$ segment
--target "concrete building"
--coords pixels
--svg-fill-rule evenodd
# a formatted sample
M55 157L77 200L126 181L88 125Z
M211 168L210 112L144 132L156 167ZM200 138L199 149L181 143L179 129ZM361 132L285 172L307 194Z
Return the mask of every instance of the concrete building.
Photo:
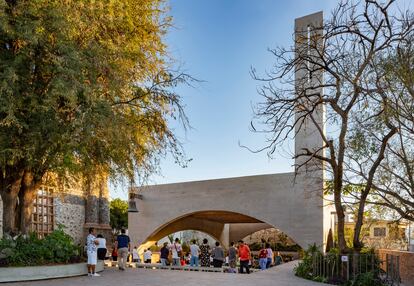
M76 243L83 244L89 227L95 227L98 233L101 233L110 239L111 235L111 228L109 224L109 195L107 177L97 175L92 182L87 183L84 179L69 179L61 180L53 176L47 176L44 183L37 192L37 195L33 203L33 209L31 229L36 232L42 237L50 233L60 225L64 225L64 231L70 235ZM0 199L0 235L2 235L2 220L3 216L2 212L3 208L1 198Z
M130 189L131 202L137 205L139 212L129 212L129 231L134 244L142 244L141 248L147 248L166 235L179 231L190 229L202 231L219 240L225 247L231 241L235 241L259 230L275 227L284 232L301 246L305 248L314 243L323 246L331 223L331 210L323 196L324 182L324 166L317 160L309 160L300 156L295 159L295 166L303 165L297 172L200 181L148 186ZM312 114L314 121L307 119L303 121L302 128L296 128L295 145L295 152L297 156L304 152L304 148L318 152L322 146L322 140L319 129L324 130L324 107L313 110ZM300 18L295 20L295 31L298 38L297 45L309 45L310 39L318 39L319 30L309 33L309 26L321 26L323 19L322 12ZM315 81L320 84L323 80L323 73L316 73L309 77L300 68L296 72L297 89ZM306 46L299 46L300 50L306 50ZM298 109L296 115L298 119L301 113Z

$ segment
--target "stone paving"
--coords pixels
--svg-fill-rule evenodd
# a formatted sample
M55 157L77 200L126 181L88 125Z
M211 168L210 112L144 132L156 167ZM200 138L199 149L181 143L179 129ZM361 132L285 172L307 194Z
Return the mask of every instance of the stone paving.
M207 286L220 286L218 285L235 286L306 286L327 285L298 278L293 275L293 268L296 262L291 262L263 271L253 273L249 275L222 273L200 272L165 270L139 269L127 269L124 273L114 268L108 269L101 273L102 277L95 277L91 278L86 276L70 278L18 283L4 283L2 286L60 286L85 285L92 286L150 286L167 286L171 285L184 286L192 286L196 285Z

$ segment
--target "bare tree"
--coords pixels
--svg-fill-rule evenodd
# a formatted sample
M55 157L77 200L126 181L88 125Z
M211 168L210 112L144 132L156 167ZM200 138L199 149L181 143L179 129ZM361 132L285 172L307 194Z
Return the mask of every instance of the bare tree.
M364 164L364 173L367 177L365 186L358 196L358 208L353 246L357 252L361 249L360 233L363 222L363 215L368 195L373 191L373 181L381 163L388 143L398 131L398 126L383 116L389 112L387 94L384 90L387 86L383 83L387 74L385 70L378 67L385 57L393 52L407 37L412 30L412 20L408 21L406 17L398 17L390 13L395 7L395 0L385 1L355 1L345 0L340 2L328 20L319 26L310 26L307 31L295 31L297 35L294 39L294 45L288 48L278 48L270 50L276 58L273 70L260 77L253 68L252 74L255 79L264 82L259 91L266 101L257 105L255 119L252 123L253 131L270 133L267 146L259 151L266 150L269 155L273 154L278 146L287 139L293 137L310 122L316 126L323 143L321 148L315 149L303 148L294 158L303 158L296 167L296 172L312 161L319 162L320 167L325 166L332 183L333 199L338 219L337 235L339 249L343 252L348 251L344 234L345 211L343 201L343 188L348 174L347 170L352 163L350 148L361 125L380 124L375 147ZM315 112L319 112L325 108L325 122L328 128L324 129L315 117ZM317 76L323 72L323 77Z

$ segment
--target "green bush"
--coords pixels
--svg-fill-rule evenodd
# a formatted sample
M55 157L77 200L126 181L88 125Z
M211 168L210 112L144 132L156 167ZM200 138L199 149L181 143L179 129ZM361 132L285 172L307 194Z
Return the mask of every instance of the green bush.
M347 281L339 275L334 275L334 271L339 271L332 267L340 260L339 250L335 248L331 248L330 251L323 256L317 245L313 245L303 252L302 260L294 269L295 275L307 279L319 282L347 286L382 286L384 285L379 278L378 272L379 266L379 260L373 249L363 249L359 258L359 262L365 266L361 270L366 272L358 274L355 279ZM323 259L323 265L331 265L331 269L332 273L330 272L325 275L319 276L314 275L314 273L322 272L321 269L314 271L313 266L313 256ZM349 265L353 265L355 257L353 255L349 255ZM355 263L359 263L357 259ZM352 273L350 273L350 277L352 277ZM352 271L352 266L350 270Z
M29 266L51 264L59 264L73 262L79 262L80 258L80 247L74 244L73 239L63 231L62 225L58 229L42 239L37 238L36 234L33 233L26 236L21 235L13 238L9 236L0 240L0 266Z
M354 279L356 280L352 280L347 283L346 286L378 286L387 285L383 283L382 282L382 281L376 277L376 275L372 272L367 272L365 273L360 274Z
M298 265L294 267L294 272L296 276L307 279L313 279L312 275L313 271L312 258L314 254L321 254L321 252L319 248L314 244L315 245L310 245L307 250L306 249L303 253L302 261L298 263Z
M292 245L284 245L280 243L270 243L271 248L275 251L290 251L297 252L301 250L301 248L300 246L296 244ZM249 247L251 251L258 251L262 248L263 244L263 243L256 242L251 244L250 243Z
M307 279L312 279L312 265L310 261L307 260L309 259L304 258L296 267L295 265L294 271L295 275L302 278Z

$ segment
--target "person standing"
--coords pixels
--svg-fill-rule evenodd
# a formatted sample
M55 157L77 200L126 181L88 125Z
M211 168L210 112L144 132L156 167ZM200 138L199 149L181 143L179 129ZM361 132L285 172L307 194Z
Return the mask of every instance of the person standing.
M89 228L89 233L87 237L86 248L87 246L87 256L88 260L87 261L88 275L89 277L96 276L100 276L100 274L96 273L95 270L97 262L97 246L99 242L96 237L95 238L96 233L94 228Z
M216 240L215 246L212 251L213 263L213 267L217 268L221 268L225 258L224 255L224 251L219 242L217 241Z
M200 258L201 266L204 267L210 267L210 246L208 245L208 241L205 237L203 240L203 244L200 247Z
M240 261L240 267L239 271L242 275L244 273L244 269L246 269L246 273L249 274L250 272L249 267L250 255L251 257L250 249L241 239L239 242L239 246L238 250Z
M145 250L144 251L144 263L151 263L152 257L152 253L150 249L149 248Z
M169 255L168 242L164 242L163 246L160 251L160 255L161 265L163 266L167 266L168 258Z
M276 266L282 264L283 262L282 256L281 255L279 251L276 253L275 260L275 264Z
M112 258L112 261L117 261L118 259L118 253L116 248L114 244L113 249L113 250L111 254Z
M132 261L135 263L139 263L140 260L138 252L136 245L133 249L132 254Z
M229 271L231 273L236 273L236 268L237 254L237 250L234 246L234 242L231 242L230 247L228 251Z
M265 270L266 269L267 261L267 251L264 245L263 245L259 252L259 265L261 270Z
M121 234L117 236L117 239L115 245L118 252L118 262L119 270L120 270L124 271L126 266L129 250L130 252L130 239L128 235L126 235L126 231L123 227L123 229L121 229Z
M267 262L266 266L267 270L272 264L273 260L273 256L274 256L272 248L270 247L270 243L266 243L267 257Z
M106 244L106 239L100 234L97 235L97 241L98 239L99 243L97 246L97 256L99 260L105 260L107 251Z
M196 244L196 240L193 240L191 245L190 248L191 255L190 262L190 266L199 266L199 257L200 249L198 245Z
M170 248L172 253L173 266L180 266L181 264L182 248L181 243L180 245L179 240L177 237L174 242L171 246Z

